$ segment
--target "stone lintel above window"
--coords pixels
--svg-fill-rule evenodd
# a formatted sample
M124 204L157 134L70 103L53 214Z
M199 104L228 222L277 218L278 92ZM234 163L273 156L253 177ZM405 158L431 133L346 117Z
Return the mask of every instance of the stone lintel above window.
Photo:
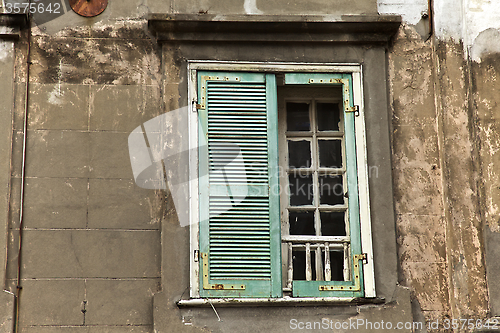
M219 16L208 14L200 15L186 14L150 14L148 18L148 25L150 30L159 41L168 41L245 42L285 42L342 43L353 43L386 44L397 31L401 23L401 17L394 15L380 15L376 16L362 15L341 15L338 20L326 15L234 15Z

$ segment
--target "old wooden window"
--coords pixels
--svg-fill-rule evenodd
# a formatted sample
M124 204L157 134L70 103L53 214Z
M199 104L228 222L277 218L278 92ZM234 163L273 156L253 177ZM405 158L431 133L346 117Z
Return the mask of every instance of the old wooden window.
M352 76L348 74L302 74L286 73L285 84L278 89L280 128L280 166L282 170L280 182L287 190L281 192L282 233L285 292L290 292L294 297L327 296L347 296L364 297L362 275L363 268L360 259L364 257L361 251L356 156L355 148L354 119L356 111L352 98Z
M193 226L192 240L194 244L192 297L241 297L266 298L287 296L300 297L352 297L375 296L372 282L366 294L363 268L367 254L371 256L368 197L364 148L364 123L355 121L360 110L354 103L353 73L294 73L289 70L282 73L266 71L211 71L197 70L192 73L196 94L193 107L196 125L198 148L198 181L192 192L196 191L193 207L197 209L199 225ZM370 283L373 275L372 267L367 271Z

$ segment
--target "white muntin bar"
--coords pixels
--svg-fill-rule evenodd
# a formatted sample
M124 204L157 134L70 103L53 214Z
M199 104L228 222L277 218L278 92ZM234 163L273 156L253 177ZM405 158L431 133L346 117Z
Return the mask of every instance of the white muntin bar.
M319 246L315 251L315 257L316 255L315 261L316 277L316 281L323 281L324 279L323 265L322 260L321 253L321 249Z
M292 243L287 243L288 253L288 271L287 288L291 289L292 288L293 274L293 254L292 249L293 251Z
M349 257L350 259L349 247L348 243L344 243L344 247L343 256L344 260L343 277L344 281L349 281L350 279L350 262Z
M325 281L331 281L331 268L330 257L330 253L329 242L325 243Z
M310 243L306 243L306 281L311 281L312 279L312 273L311 260L311 256Z

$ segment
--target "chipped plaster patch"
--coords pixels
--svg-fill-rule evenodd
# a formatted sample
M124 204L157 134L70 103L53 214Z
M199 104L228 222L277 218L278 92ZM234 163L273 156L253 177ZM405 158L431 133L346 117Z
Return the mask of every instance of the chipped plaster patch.
M408 1L400 0L378 0L377 3L378 12L381 14L393 14L402 15L403 21L411 25L416 25L420 21L422 17L422 13L427 12L428 8L427 0L412 0Z
M48 98L49 103L57 105L62 105L64 101L63 99L64 97L64 93L65 92L61 91L61 87L60 85L56 85L53 90L49 93L49 97Z
M436 37L441 40L447 40L451 39L457 42L463 41L464 45L466 49L473 47L478 36L491 29L500 29L500 12L498 9L498 1L486 0L433 0L433 13L435 33ZM428 0L377 0L377 6L380 14L396 14L402 16L404 22L411 25L416 25L421 18L422 13L427 11L428 7ZM494 42L489 45L485 45L482 38L477 41L481 42L479 49L486 48L494 52L500 52L499 48L498 37ZM476 60L478 50L476 50Z
M245 0L244 5L245 13L248 14L263 14L263 12L257 8L256 1L257 0Z
M13 44L12 42L8 42L0 41L0 61L6 61L4 60L12 57L14 48L13 49Z
M473 61L480 63L482 58L485 56L496 53L500 53L500 31L497 29L491 28L483 31L476 37L471 48L470 55Z
M323 16L323 21L330 22L340 21L342 19L341 15L328 14Z
M15 31L12 27L4 26L0 26L0 34L4 34L8 35L9 34L13 34Z
M498 232L500 228L498 224L491 221L497 218L500 211L496 198L493 194L499 186L500 180L497 174L497 166L493 163L489 162L484 166L487 176L490 181L488 186L486 186L486 191L488 192L486 206L487 204L486 214L487 220L491 220L489 224L492 231ZM487 155L491 158L498 154L500 147L500 140L494 124L489 123L485 126L481 126L480 129L483 133L484 137L483 141L484 145L483 149L487 151Z
M109 21L106 23L101 21L96 23L92 26L92 30L103 32L105 31L109 31L109 37L114 38L118 38L120 37L119 33L120 29L124 29L125 28L131 30L143 30L147 25L147 20L141 19L136 19L132 20L127 20L113 21L111 24Z

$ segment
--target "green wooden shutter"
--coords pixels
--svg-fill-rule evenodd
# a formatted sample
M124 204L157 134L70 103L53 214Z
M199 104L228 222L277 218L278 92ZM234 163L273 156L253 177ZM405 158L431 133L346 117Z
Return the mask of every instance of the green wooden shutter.
M199 149L200 235L200 297L281 297L281 263L278 178L277 127L277 107L275 75L257 73L200 72L198 74L198 108L201 136Z
M285 84L306 85L342 85L344 119L345 141L347 177L348 203L348 209L350 237L350 251L351 281L293 281L293 295L297 297L364 297L363 267L362 263L364 257L362 253L359 212L359 204L355 136L355 122L356 110L353 104L353 94L352 75L348 74L288 73L285 76Z

